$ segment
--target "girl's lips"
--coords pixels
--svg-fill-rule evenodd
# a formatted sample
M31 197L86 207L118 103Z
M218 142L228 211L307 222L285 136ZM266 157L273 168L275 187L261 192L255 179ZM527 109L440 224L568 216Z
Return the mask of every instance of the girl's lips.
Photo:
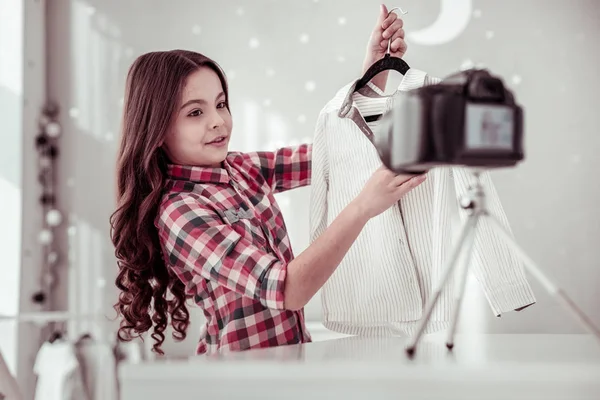
M228 138L227 136L219 136L214 140L206 144L209 145L219 147L221 147L227 144Z

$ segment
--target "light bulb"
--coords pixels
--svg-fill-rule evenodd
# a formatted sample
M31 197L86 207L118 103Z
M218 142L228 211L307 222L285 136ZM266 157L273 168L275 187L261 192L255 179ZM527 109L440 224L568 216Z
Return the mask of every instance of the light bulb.
M49 210L46 216L46 220L47 224L53 227L60 225L62 221L62 216L61 212L55 209Z
M60 124L54 121L53 121L46 124L45 129L46 134L50 137L53 138L59 137L62 131Z
M47 245L53 242L53 232L48 229L44 229L39 233L38 238L39 242L44 245Z

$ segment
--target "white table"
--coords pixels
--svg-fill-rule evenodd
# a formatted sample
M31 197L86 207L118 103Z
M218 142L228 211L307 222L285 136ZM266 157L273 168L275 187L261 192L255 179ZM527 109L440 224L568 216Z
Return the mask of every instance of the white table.
M459 400L512 399L593 399L600 400L600 343L588 335L544 335L538 334L506 335L458 335L453 352L448 352L444 344L444 335L427 336L420 345L414 358L410 359L404 354L405 338L378 338L348 337L307 344L249 351L231 354L215 359L196 357L184 360L156 361L132 365L124 364L120 368L122 400L136 399L153 400L198 398L211 399L374 399L455 399Z

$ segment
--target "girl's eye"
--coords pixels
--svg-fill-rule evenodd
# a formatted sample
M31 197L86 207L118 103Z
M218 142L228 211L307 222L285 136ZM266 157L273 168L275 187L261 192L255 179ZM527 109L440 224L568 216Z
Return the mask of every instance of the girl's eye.
M217 107L218 108L226 108L227 106L226 102L222 102L218 104Z
M199 109L195 109L197 110L193 110L188 116L193 117L200 116L202 113L203 112Z

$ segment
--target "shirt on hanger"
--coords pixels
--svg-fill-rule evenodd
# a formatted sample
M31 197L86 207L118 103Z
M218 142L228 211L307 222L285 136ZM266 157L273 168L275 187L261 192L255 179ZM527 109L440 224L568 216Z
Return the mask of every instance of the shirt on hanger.
M34 372L37 376L37 381L35 395L35 400L74 400L87 399L84 389L82 380L81 373L73 344L67 341L58 340L52 343L48 342L44 342L38 351L34 365Z
M118 389L116 360L114 351L111 345L105 342L97 341L90 337L85 339L81 339L75 344L76 354L80 364L81 373L88 398L91 400L116 400L119 398Z
M467 217L459 208L457 198L468 190L473 177L463 168L435 168L428 173L428 179L401 199L400 203L369 221L341 263L322 289L323 322L328 329L349 334L412 334L452 249L456 234ZM342 88L320 113L314 138L310 212L310 241L314 241L335 218L360 192L374 171L382 164L375 148L367 136L376 134L378 122L366 123L363 116L383 113L392 107L395 95L387 96L372 83L353 94L356 81ZM487 221L480 221L473 250L472 269L495 315L534 304L535 300L519 259L493 232ZM450 318L454 286L451 281L449 288L443 292L426 332L432 332L445 328ZM489 211L509 230L508 223L496 191L488 173L483 173L482 179L487 196ZM441 81L415 69L409 69L396 93Z

